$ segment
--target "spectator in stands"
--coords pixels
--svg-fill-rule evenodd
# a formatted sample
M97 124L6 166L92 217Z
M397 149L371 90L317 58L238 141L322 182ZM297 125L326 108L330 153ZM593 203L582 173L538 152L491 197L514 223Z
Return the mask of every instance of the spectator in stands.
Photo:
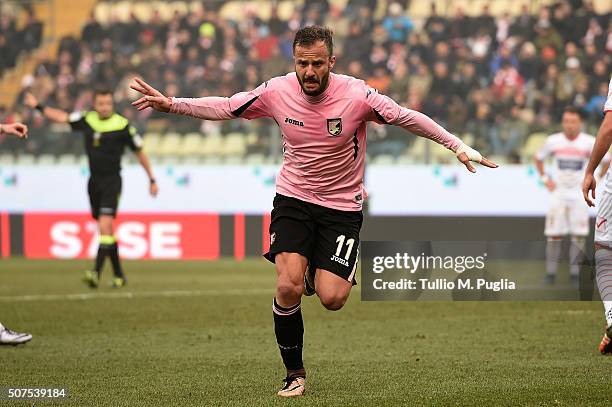
M597 94L593 95L590 99L586 104L583 109L588 116L594 121L600 121L602 117L603 107L607 99L608 85L604 82L600 82L599 87Z
M432 1L430 14L427 19L424 26L424 30L427 34L434 45L441 41L447 41L449 38L449 24L447 19L437 13L436 3Z
M492 93L495 98L500 99L508 97L514 97L514 95L523 92L524 80L518 71L509 60L504 60L502 63L501 68L497 71L493 80L492 89Z
M515 18L513 22L510 27L510 31L509 33L511 36L518 37L518 41L522 41L532 39L534 35L534 31L535 19L529 11L527 4L523 4L521 7L521 12L519 16Z
M410 34L414 28L414 24L410 18L406 15L405 15L401 5L397 2L389 4L389 14L383 21L383 25L388 34L390 41L405 44L407 41Z
M570 99L575 94L579 80L588 80L580 68L580 63L578 59L574 57L566 59L565 66L566 69L559 75L556 86L556 96L557 100L560 104L567 105L571 103Z

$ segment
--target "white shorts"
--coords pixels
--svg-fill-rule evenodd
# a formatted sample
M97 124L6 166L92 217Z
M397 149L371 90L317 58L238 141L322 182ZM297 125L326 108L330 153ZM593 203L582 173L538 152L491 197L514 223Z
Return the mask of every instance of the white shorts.
M571 235L578 236L586 236L589 232L589 216L588 207L584 201L574 199L568 200L553 196L551 201L551 205L546 217L545 228L545 235L546 237Z
M604 190L599 201L599 202L595 226L594 241L603 245L612 247L612 233L611 226L607 224L612 218L612 194Z

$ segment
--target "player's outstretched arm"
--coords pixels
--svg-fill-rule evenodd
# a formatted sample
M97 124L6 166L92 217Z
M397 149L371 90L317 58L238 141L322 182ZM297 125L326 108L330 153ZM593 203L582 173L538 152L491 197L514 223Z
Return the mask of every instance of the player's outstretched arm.
M21 123L1 124L0 122L0 135L5 134L14 135L20 138L27 138L28 132L28 128L25 124Z
M159 91L140 78L135 78L133 83L130 86L130 88L137 91L143 95L141 98L133 102L132 105L136 107L140 111L148 108L152 108L157 111L166 113L170 112L172 101L170 97L166 97Z
M401 127L413 134L430 139L454 152L458 160L465 165L470 172L474 173L476 170L472 163L475 162L490 168L497 168L498 165L484 157L477 151L464 143L457 137L449 132L426 115L416 111L402 107L389 97L379 94L375 89L368 89L366 93L365 102L367 106L373 113L369 115L370 119L382 123L394 125Z
M481 155L478 151L474 149L462 142L461 142L460 146L455 150L456 156L459 161L465 165L470 172L475 173L476 171L475 167L470 162L475 162L480 164L486 167L493 168L497 168L499 165L486 158Z
M69 113L59 109L53 108L40 104L37 98L31 93L27 92L24 97L24 104L30 108L35 109L39 111L48 119L54 122L59 123L69 123Z
M267 82L252 91L238 93L230 97L219 97L183 98L167 97L140 78L136 78L130 87L144 95L131 104L139 110L150 108L162 112L188 116L208 120L227 120L239 118L252 119L260 117L270 117L270 111L265 102L265 93L270 89Z
M612 111L609 111L605 116L597 135L596 139L586 171L582 186L583 197L589 206L594 206L595 193L596 187L596 180L594 174L596 169L609 149L612 143ZM591 194L591 198L589 197L589 193Z

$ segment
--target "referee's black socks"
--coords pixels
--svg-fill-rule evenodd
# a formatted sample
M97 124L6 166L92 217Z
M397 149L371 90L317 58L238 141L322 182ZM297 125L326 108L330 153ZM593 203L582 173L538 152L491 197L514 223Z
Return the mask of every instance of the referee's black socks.
M116 242L116 241L111 245L110 250L110 254L111 262L112 264L115 277L121 278L125 278L122 270L118 253L118 246Z
M120 262L118 252L118 247L114 236L108 235L101 235L99 239L99 245L97 254L95 262L95 271L100 273L104 264L106 257L110 257L115 277L124 278Z
M296 376L306 377L302 359L303 336L304 328L300 304L300 302L290 307L279 306L275 298L273 301L273 313L276 338L284 364L287 370L287 377Z

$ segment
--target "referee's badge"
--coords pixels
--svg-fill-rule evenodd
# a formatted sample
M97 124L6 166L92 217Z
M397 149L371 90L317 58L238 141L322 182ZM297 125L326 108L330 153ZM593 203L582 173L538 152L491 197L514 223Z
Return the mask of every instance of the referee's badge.
M99 132L95 132L93 135L93 144L96 148L97 147L100 145L100 141L102 134Z
M333 119L327 119L327 129L329 134L333 136L338 136L342 131L342 123L341 118L335 118Z

